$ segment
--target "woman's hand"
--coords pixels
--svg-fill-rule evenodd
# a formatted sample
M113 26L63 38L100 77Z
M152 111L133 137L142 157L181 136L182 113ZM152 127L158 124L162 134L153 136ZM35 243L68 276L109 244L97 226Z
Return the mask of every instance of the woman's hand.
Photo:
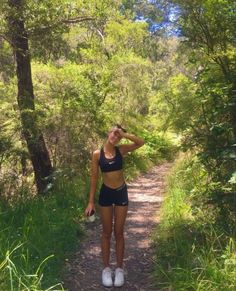
M87 216L91 216L90 215L93 210L95 213L95 204L93 202L89 202L87 207L85 211L85 215Z
M116 128L115 130L116 134L117 132L118 134L121 138L124 138L126 133L121 129L120 128Z

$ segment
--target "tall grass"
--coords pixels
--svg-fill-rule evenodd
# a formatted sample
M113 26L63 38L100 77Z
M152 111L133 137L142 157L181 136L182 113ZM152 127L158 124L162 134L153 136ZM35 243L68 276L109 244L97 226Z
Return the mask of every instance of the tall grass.
M52 193L47 197L39 197L32 199L27 199L20 201L15 206L10 206L1 202L0 208L0 290L63 290L61 279L61 272L64 264L68 257L77 247L81 238L82 232L79 222L83 216L85 201L84 197L86 194L86 183L79 181L71 181L65 178L60 177L57 182Z
M0 269L2 285L3 290L7 290L11 291L16 290L36 290L34 291L43 290L41 285L43 277L43 268L42 268L44 264L50 257L43 260L38 267L34 274L26 274L23 270L19 270L12 260L11 256L20 248L21 248L22 244L17 245L11 252L7 250L4 260L0 264ZM54 290L64 290L62 285L59 283L48 288L44 288L45 291Z
M224 229L217 226L215 218L217 209L210 206L201 207L201 203L197 207L193 202L196 196L199 201L202 197L203 202L205 198L199 191L203 190L206 184L207 176L201 164L191 158L184 157L178 160L170 175L168 180L167 195L162 208L161 217L161 222L154 233L153 238L156 247L155 268L154 275L157 287L164 289L177 290L236 290L236 246L235 239L224 232Z

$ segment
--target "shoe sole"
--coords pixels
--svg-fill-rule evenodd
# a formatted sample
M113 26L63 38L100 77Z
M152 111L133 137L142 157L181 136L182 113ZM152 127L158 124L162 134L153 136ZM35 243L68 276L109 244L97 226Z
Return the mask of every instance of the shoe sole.
M125 284L124 283L121 285L115 285L114 283L114 287L121 287Z
M112 285L106 285L102 283L103 286L109 288L113 286L113 283L110 284Z
M102 287L109 288L113 287L113 285L108 285L110 286L102 284L104 286Z

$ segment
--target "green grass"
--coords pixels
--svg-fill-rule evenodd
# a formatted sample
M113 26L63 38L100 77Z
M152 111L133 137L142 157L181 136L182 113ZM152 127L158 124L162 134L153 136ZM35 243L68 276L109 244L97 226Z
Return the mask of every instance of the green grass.
M161 222L153 235L153 241L156 247L155 268L154 275L156 284L158 288L176 290L236 290L236 246L235 239L226 233L222 228L217 225L215 218L217 210L210 206L203 208L192 203L197 195L198 202L201 198L201 194L196 192L203 189L207 178L201 165L196 161L185 157L177 162L168 179L167 196L162 207L161 218ZM202 197L203 202L206 198Z
M12 260L15 252L23 246L20 244L10 251L7 251L4 260L1 262L0 267L1 276L0 276L2 284L1 285L2 290L42 290L43 268L44 264L50 257L44 259L40 264L36 270L34 274L26 274L23 270L18 268ZM62 285L59 283L48 288L44 288L44 291L53 290L64 290ZM24 255L21 253L22 257ZM8 278L8 280L5 279Z
M59 180L53 191L48 198L39 197L18 202L18 204L11 207L2 203L0 207L0 269L1 273L0 278L0 290L50 290L51 286L57 285L54 290L63 290L62 285L60 284L62 276L61 272L64 264L73 251L77 248L82 235L82 231L79 222L82 218L85 205L86 185L80 181L69 181L64 178Z

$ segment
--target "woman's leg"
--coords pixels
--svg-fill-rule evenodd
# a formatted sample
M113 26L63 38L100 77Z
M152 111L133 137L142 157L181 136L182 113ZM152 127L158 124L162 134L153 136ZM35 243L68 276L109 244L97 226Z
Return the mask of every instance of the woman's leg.
M116 243L116 251L117 263L117 267L123 268L122 267L123 263L124 251L124 226L128 208L128 204L127 206L115 206L114 210L115 220L114 224L114 228Z
M102 226L101 248L102 252L103 262L105 267L108 267L109 265L110 253L110 242L112 231L112 226L113 210L113 206L100 206L100 210Z

